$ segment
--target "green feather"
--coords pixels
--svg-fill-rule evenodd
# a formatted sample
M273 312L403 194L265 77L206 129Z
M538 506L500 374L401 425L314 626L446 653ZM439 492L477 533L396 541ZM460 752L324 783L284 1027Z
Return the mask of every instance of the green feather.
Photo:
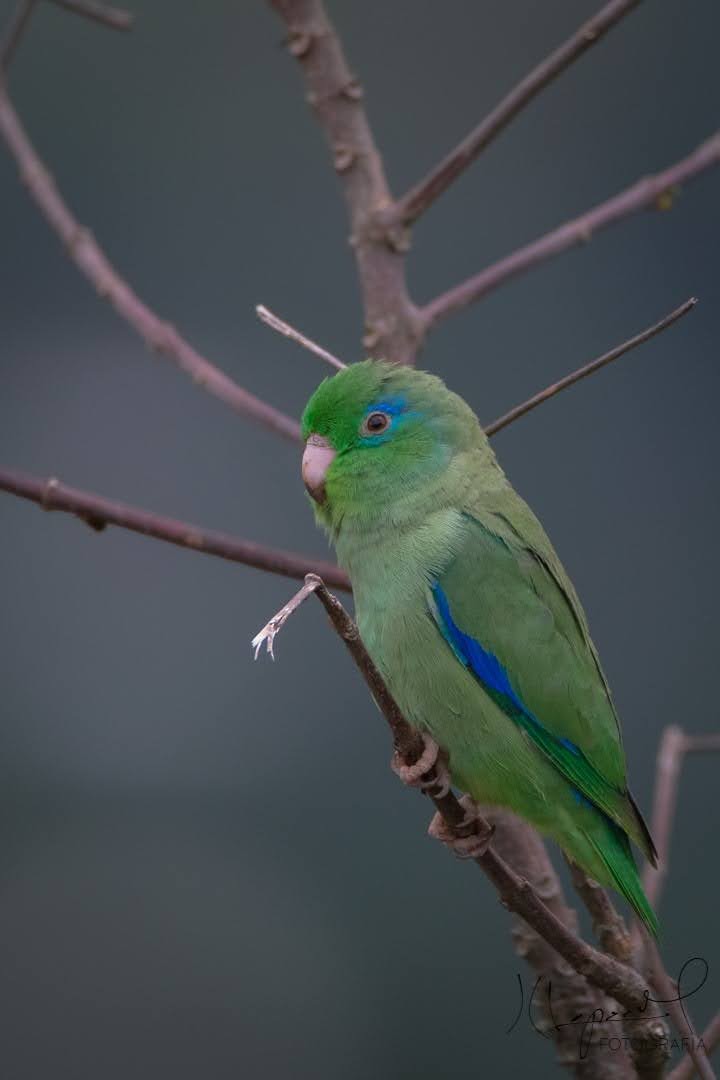
M626 767L618 720L581 605L551 543L532 512L507 481L472 410L434 375L366 360L325 381L311 398L303 418L303 436L320 435L337 451L325 479L326 498L315 514L335 543L339 560L351 576L360 632L371 655L411 724L430 732L447 753L454 782L480 802L509 807L551 837L593 878L620 891L654 934L658 924L643 894L628 837L653 861L652 839L627 789ZM456 626L500 662L523 708L484 684L470 669L439 615L432 590L441 586ZM388 426L381 438L369 438L362 424L369 409L388 408Z

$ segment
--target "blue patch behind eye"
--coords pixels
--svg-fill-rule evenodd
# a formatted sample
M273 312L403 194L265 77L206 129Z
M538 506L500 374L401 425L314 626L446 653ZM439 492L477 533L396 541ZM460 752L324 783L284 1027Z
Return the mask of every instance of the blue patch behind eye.
M392 418L391 422L386 430L377 434L362 434L361 439L362 444L374 446L386 442L392 437L399 423L404 422L421 414L411 410L407 400L404 396L400 395L381 400L367 407L365 415L367 416L374 412L384 412Z
M376 411L384 412L392 416L395 416L406 411L408 406L407 399L401 396L395 397L380 401L368 407L366 411L366 415Z

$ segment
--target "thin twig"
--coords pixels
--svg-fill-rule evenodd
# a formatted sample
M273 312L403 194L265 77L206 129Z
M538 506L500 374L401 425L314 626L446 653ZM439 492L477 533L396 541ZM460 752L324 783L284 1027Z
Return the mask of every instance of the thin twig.
M588 242L595 232L634 213L660 204L665 209L665 196L672 196L675 188L720 163L720 131L708 139L687 157L657 174L641 179L615 196L505 257L474 276L437 297L420 310L428 328L468 305L475 302L511 278L581 243Z
M641 0L612 0L518 83L485 119L440 162L438 166L402 197L384 217L394 222L401 222L407 226L413 224L500 133L523 108L551 82L600 39L638 4Z
M720 734L687 735L678 725L670 725L664 729L659 745L656 759L655 782L651 820L651 830L657 850L657 864L654 868L647 862L643 872L643 888L650 903L657 911L669 867L672 828L676 814L679 781L685 757L689 753L710 753L720 751ZM641 931L640 925L636 923L633 930L634 949L639 952L643 949L645 939Z
M62 198L50 174L34 149L6 92L0 84L0 135L5 141L19 168L22 181L45 218L61 239L69 256L102 297L108 299L114 308L141 336L153 350L168 357L198 384L236 410L289 439L299 440L299 426L297 422L241 387L187 343L174 326L158 317L137 295L112 265L89 231L78 222Z
M256 305L256 313L262 321L276 331L299 344L306 349L319 357L338 370L344 369L347 365L302 333L280 318L263 305Z
M0 44L0 73L5 74L8 70L13 57L29 23L30 18L38 0L20 0L11 17L6 31Z
M291 578L303 579L308 572L314 570L331 580L337 588L349 590L347 575L331 563L198 527L188 523L165 517L64 485L54 478L43 480L5 469L0 469L0 489L38 504L45 510L66 512L77 516L98 532L108 525L113 525L185 548Z
M578 1054L578 1033L574 1024L560 1021L577 1017L608 1016L617 1007L614 1002L566 963L553 947L523 919L517 916L513 919L512 938L516 953L529 964L537 976L532 1009L533 1025L555 1041L558 1061L561 1065L571 1069L583 1080L629 1080L636 1077L636 1071L622 1045L610 1055L602 1038L589 1039L584 1056ZM487 807L483 809L494 829L492 841L494 850L513 867L519 868L549 909L575 934L578 930L577 912L568 905L558 876L541 837L530 825L506 809Z
M553 384L514 408L485 427L485 431L488 436L493 435L555 395L588 376L659 334L692 310L698 302L696 298L691 298L657 323Z
M132 28L134 21L134 15L130 12L90 0L51 0L58 6L70 12L100 23L105 26L115 30L126 31Z
M676 811L679 778L684 757L685 737L681 727L673 725L665 728L659 745L656 764L655 786L651 819L651 830L657 850L657 867L646 864L643 876L643 888L652 907L657 906L668 869L671 833Z
M672 725L665 728L658 749L656 763L655 786L651 819L651 831L657 848L658 860L655 869L647 863L643 876L643 886L650 903L657 909L669 866L671 837L676 811L679 780L686 754L720 752L720 734L688 735L678 726Z
M309 595L317 590L321 583L321 577L310 575L305 578L304 585L268 622L253 638L251 644L254 651L254 659L257 659L263 645L265 645L266 651L274 660L274 640L277 634L289 617L304 601Z
M575 970L618 1001L627 1009L634 1011L644 1010L648 991L643 981L634 970L585 943L545 904L531 884L517 873L491 846L474 860L492 881L506 907L526 920ZM340 602L325 586L311 575L305 584L312 583L313 589L300 590L304 598L312 592L322 603L336 632L344 643L390 727L396 751L407 765L413 765L419 758L423 749L423 743L418 731L407 722L360 639L357 627ZM465 811L452 790L432 787L434 774L430 771L428 795L448 826L457 831L466 821ZM263 642L254 639L255 649ZM480 821L480 829L488 823Z
M632 945L630 936L624 921L615 908L606 891L571 860L567 859L570 868L573 885L580 896L591 918L594 933L601 948L610 955L624 962L630 962L632 954Z
M602 950L624 963L633 964L633 940L624 920L617 911L608 893L576 864L566 857L570 868L572 881L591 918L594 935ZM660 1080L665 1074L666 1065L669 1058L669 1030L664 1018L651 1010L649 1014L630 1017L627 1023L622 1019L622 1029L631 1053L637 1076L641 1080Z
M716 1075L705 1050L701 1046L685 1002L683 1002L677 989L665 971L656 943L643 931L645 950L650 969L650 978L655 990L659 995L660 1000L656 1000L657 1005L665 1005L676 1029L683 1039L688 1041L688 1053L701 1080L716 1080Z
M685 734L684 741L684 753L699 753L720 752L720 733L714 733L705 735L689 735Z
M270 0L271 5L283 20L288 31L287 46L300 65L306 86L306 97L329 144L334 168L342 187L350 221L351 238L362 293L365 321L364 346L371 355L391 361L412 363L421 342L423 330L417 309L409 297L405 272L405 256L408 246L405 228L389 229L377 227L376 213L391 204L392 200L382 161L364 108L362 87L349 68L339 37L320 0Z
M705 1048L708 1058L720 1044L720 1011L711 1020L700 1037L701 1041ZM667 1080L690 1080L695 1074L695 1064L691 1056L687 1054L671 1072Z

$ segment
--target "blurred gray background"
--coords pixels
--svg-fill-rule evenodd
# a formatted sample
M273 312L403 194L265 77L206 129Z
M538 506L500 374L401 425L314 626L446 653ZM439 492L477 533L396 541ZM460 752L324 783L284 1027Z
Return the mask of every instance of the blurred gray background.
M278 639L277 660L252 662L249 639L293 590L293 583L114 530L96 535L76 521L0 494L0 1004L0 1069L7 1080L234 1077L393 1078L555 1076L554 1051L523 1023L508 1037L522 965L509 947L509 920L486 881L424 838L429 808L390 774L387 735L356 673L315 605L308 605ZM488 419L663 315L694 292L701 306L666 335L508 429L495 442L502 464L544 521L581 593L622 714L634 790L648 811L658 734L672 721L698 732L717 728L718 505L720 282L720 172L688 185L670 213L637 216L507 287L441 327L422 357ZM144 298L241 383L296 416L324 371L319 362L257 323L253 304L263 301L348 360L359 358L360 315L343 205L279 23L263 3L136 0L133 34L115 34L43 4L13 66L11 88L28 128L71 204ZM297 450L239 418L145 348L78 275L22 190L5 150L0 155L0 462L242 536L325 556L299 481ZM689 153L718 124L717 0L644 4L540 97L434 208L416 231L409 276L421 301L632 181ZM402 191L474 124L518 78L599 6L599 0L395 0L391 4L327 0L359 75L394 190ZM710 962L710 982L693 1004L701 1024L719 999L717 762L690 760L682 781L670 880L661 910L668 966L700 953Z

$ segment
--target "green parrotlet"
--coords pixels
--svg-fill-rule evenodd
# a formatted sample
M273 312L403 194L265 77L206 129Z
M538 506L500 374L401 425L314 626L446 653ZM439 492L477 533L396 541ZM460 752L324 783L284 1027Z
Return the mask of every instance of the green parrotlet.
M618 717L579 599L548 537L532 511L507 480L472 409L433 374L370 360L352 365L321 383L303 413L303 477L319 522L327 530L352 584L361 638L408 721L436 742L446 756L453 783L480 803L508 808L557 841L567 855L596 881L620 891L652 934L657 934L657 919L642 890L630 840L655 864L654 843L627 786L626 765Z

